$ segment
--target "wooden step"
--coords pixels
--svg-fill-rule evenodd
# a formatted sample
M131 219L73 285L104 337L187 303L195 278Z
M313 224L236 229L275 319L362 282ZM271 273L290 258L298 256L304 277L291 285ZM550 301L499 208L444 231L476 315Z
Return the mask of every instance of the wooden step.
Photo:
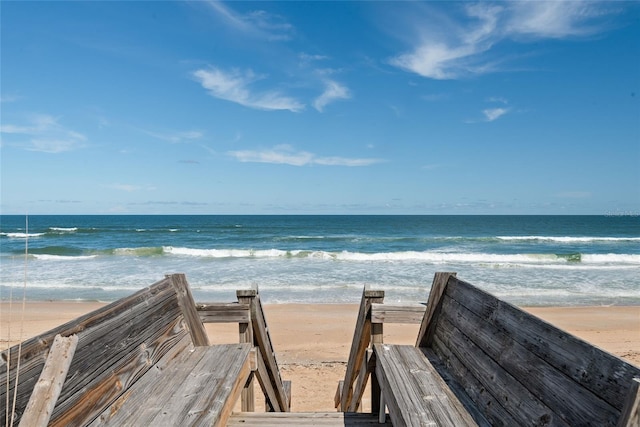
M315 412L298 413L294 412L244 413L233 413L229 419L227 425L229 427L252 426L271 427L294 426L352 426L356 427L375 426L393 426L387 416L387 423L379 424L377 415L364 413L352 413L330 412L325 413Z

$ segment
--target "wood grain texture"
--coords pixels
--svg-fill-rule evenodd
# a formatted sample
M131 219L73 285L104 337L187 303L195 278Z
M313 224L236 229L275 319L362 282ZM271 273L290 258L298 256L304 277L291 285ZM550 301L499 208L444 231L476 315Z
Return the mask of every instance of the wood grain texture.
M166 277L171 281L174 288L179 305L182 310L182 314L195 346L209 346L209 341L207 333L196 309L193 297L185 275L183 274L173 274Z
M379 379L386 404L389 410L389 415L395 427L406 426L476 426L476 423L420 350L413 346L377 344L373 346L376 356L376 373Z
M371 305L371 320L372 324L385 323L410 324L419 324L423 320L426 309L426 304L383 304L375 303Z
M174 360L162 359L111 406L104 411L91 425L98 426L146 425L171 426L224 426L231 413L233 406L239 397L242 388L251 372L250 354L252 346L248 344L227 344L208 347L198 346L189 351L183 352Z
M416 347L430 347L432 336L437 323L437 319L440 309L440 304L441 298L445 291L450 278L455 277L457 273L453 272L436 272L434 276L433 282L429 296L426 309L424 315L419 331L416 343Z
M353 386L360 371L361 365L363 362L365 352L369 345L371 338L371 325L370 312L372 303L382 303L384 298L384 292L364 289L361 300L349 357L345 377L343 383L340 410L344 412L355 406L357 407L358 403L353 401Z
M53 409L57 401L61 391L77 345L78 339L76 335L72 335L64 338L57 334L48 355L42 372L34 388L20 422L19 426L24 427L43 427L48 425Z
M248 323L250 320L250 308L248 304L236 303L196 303L196 309L203 323Z
M20 418L33 388L43 368L46 356L55 336L59 334L64 337L76 334L78 338L78 345L64 385L51 419L52 424L68 410L77 415L79 425L96 410L101 410L101 405L108 405L122 390L119 372L131 372L124 377L136 377L149 367L144 355L151 354L154 358L166 351L167 347L177 343L186 332L177 303L174 290L169 280L164 279L127 297L73 320L22 343L20 383L18 389L16 408L16 421ZM17 351L12 349L9 375L11 383L15 382ZM108 381L114 382L104 393L93 388L104 387ZM0 391L0 399L4 402L6 398L4 386ZM0 374L0 380L6 382L6 370ZM1 356L6 359L10 351L4 351ZM5 404L0 409L4 418Z
M236 413L232 414L227 424L228 427L256 426L265 427L272 427L295 426L303 427L307 426L328 427L342 427L346 426L353 427L372 427L374 426L387 427L393 426L389 420L382 424L378 423L378 419L376 415L361 413L345 413L339 412L321 413L317 412L305 413L290 413Z
M625 402L620 419L618 423L618 427L640 427L640 378L634 378L633 384Z
M455 280L449 290L449 296L480 317L488 320L514 338L517 342L584 387L602 398L616 409L621 410L630 389L632 377L640 377L640 368L630 364L512 305L498 299L463 281Z
M290 406L285 392L284 387L272 342L267 325L265 316L259 295L256 295L251 301L251 314L254 340L254 344L260 348L262 356L269 379L275 392L280 410L286 412L290 410Z

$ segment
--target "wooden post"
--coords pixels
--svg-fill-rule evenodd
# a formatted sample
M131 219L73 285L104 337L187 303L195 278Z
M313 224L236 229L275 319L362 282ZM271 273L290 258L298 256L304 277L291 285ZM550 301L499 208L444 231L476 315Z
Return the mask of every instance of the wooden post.
M34 427L47 426L56 403L61 392L78 343L78 336L74 335L64 338L60 335L56 335L46 360L44 367L31 395L21 419L19 425L23 427Z
M630 390L628 394L618 423L618 427L636 427L640 425L640 378L633 378Z
M436 272L435 274L426 309L420 328L416 344L417 347L426 347L430 346L432 337L433 325L439 313L442 297L444 295L449 279L456 276L456 272Z
M379 399L381 391L378 379L376 374L375 367L375 358L373 356L374 364L371 370L370 376L372 413L376 413L380 411L380 399ZM372 323L371 340L371 347L372 349L374 344L383 344L383 323Z
M342 391L340 410L343 412L352 412L358 409L360 396L354 396L354 383L359 373L361 364L365 361L365 353L371 339L371 330L370 311L372 303L382 303L384 299L384 291L373 291L364 288L353 338Z
M179 305L182 311L185 322L188 327L194 346L210 346L207 334L196 308L195 302L191 293L185 274L178 273L165 276L171 281L176 293Z
M254 374L252 373L244 387L241 394L241 410L244 412L255 412ZM242 343L249 343L253 346L255 346L253 331L253 326L251 320L251 315L247 323L239 323L239 341ZM245 304L250 306L250 313L251 311L251 305L254 304L254 300L257 295L257 290L239 290L236 292L238 301L241 304Z

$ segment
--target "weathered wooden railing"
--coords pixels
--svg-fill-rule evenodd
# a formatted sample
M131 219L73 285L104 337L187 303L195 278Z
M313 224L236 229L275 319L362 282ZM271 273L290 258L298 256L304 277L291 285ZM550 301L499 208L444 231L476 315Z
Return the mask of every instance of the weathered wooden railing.
M640 369L573 336L457 278L454 272L435 274L426 309L406 306L389 306L382 304L383 294L364 290L345 379L339 384L335 405L343 411L357 410L368 376L372 378L372 412L378 411L381 422L390 419L394 426L431 425L480 426L501 425L531 425L640 427ZM382 344L382 322L421 323L415 346Z
M359 409L368 379L371 375L372 412L378 412L380 391L374 368L373 351L373 345L383 343L383 323L419 324L424 316L425 304L384 304L384 291L364 289L362 295L353 339L345 376L339 383L335 398L335 405L341 412L354 412Z
M238 303L197 303L196 307L203 323L239 323L239 342L253 344L257 357L257 364L255 375L265 396L266 410L272 412L286 412L290 410L290 400L291 386L290 381L283 381L281 377L259 294L257 290L237 290ZM253 373L242 392L241 399L242 411L252 412L255 408L255 399L253 391Z
M209 340L196 308L184 274L173 274L131 295L32 338L0 354L0 418L10 425L44 426L131 425L225 425L256 362L251 344L209 345ZM57 342L69 339L69 348L57 350ZM39 387L56 383L54 389Z

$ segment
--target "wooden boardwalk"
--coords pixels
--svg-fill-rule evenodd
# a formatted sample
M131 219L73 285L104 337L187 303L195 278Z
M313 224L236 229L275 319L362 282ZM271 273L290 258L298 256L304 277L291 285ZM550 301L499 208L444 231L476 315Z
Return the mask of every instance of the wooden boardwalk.
M238 291L238 304L195 304L184 274L174 274L134 294L42 334L4 352L0 361L0 418L12 425L32 426L99 426L104 425L225 426L238 399L242 401L243 410L252 411L254 407L253 379L257 378L270 411L289 411L289 383L282 381L258 294L254 290ZM239 323L239 343L210 346L203 322L212 321ZM15 412L9 413L8 409L13 407L15 394Z
M640 427L640 369L485 292L457 278L455 273L436 273L427 304L421 315L416 307L399 308L382 304L384 295L381 291L364 291L345 379L339 383L335 405L345 412L359 408L365 385L370 378L374 411L382 416L387 412L394 426L434 425L438 426L491 425L520 426L526 425ZM420 329L415 346L401 346L383 343L383 322L413 323L419 317Z
M573 336L457 278L455 273L436 273L427 304L404 305L384 304L384 291L364 289L344 380L340 381L335 397L337 413L291 413L291 383L282 379L258 291L240 290L234 303L195 303L184 274L175 274L118 301L33 338L0 354L0 418L21 426L112 426L135 425L181 426L428 426L578 426L640 427L640 369ZM415 347L384 342L384 323L408 323L421 324ZM238 324L238 343L211 346L204 326L208 322ZM254 380L264 395L266 413L255 413ZM359 414L362 398L368 383L372 394L372 412ZM242 412L232 413L238 401Z
M226 426L231 427L254 426L267 427L296 426L303 427L307 426L328 427L349 426L354 427L387 426L392 427L390 420L380 423L377 415L364 413L341 413L337 412L323 413L318 412L300 413L291 412L287 413L233 413Z

